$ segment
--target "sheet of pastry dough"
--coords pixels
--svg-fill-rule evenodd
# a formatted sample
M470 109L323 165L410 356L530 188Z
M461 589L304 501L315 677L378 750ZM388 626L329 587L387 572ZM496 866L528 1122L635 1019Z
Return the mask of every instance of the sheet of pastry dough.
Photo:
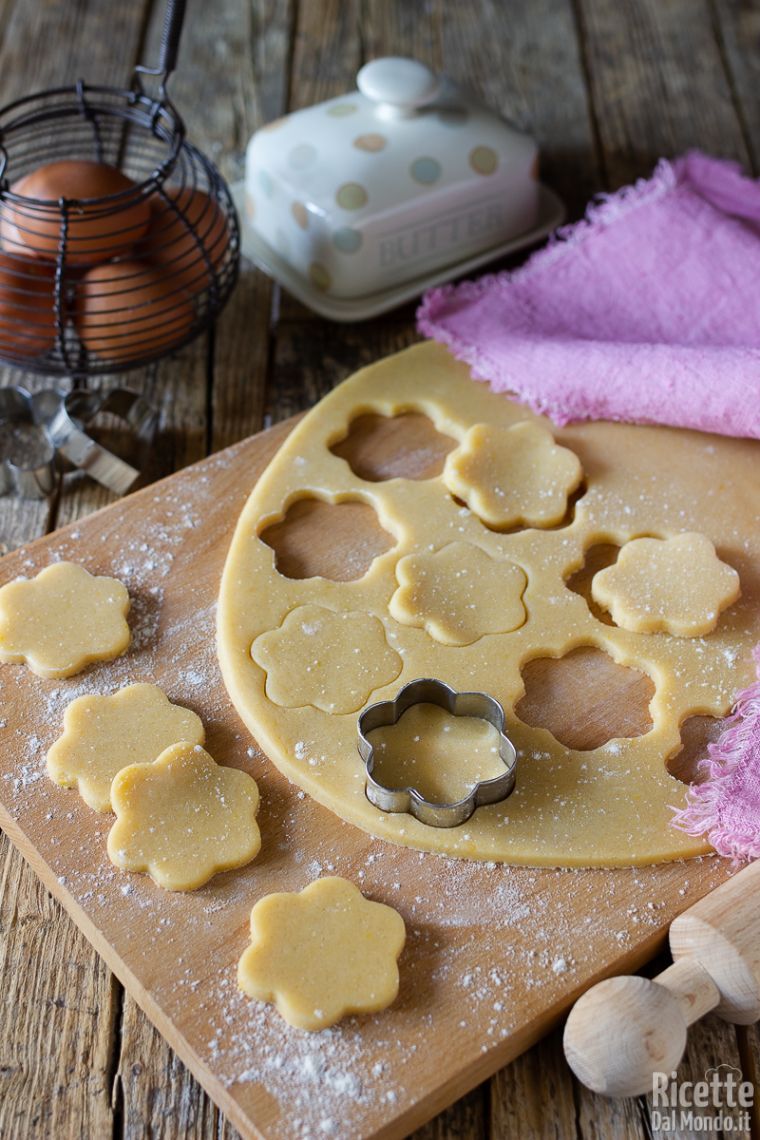
M292 432L255 487L240 517L223 574L218 613L218 652L227 689L246 725L280 770L333 812L376 836L421 849L475 859L562 866L643 864L704 853L709 847L671 827L671 807L683 806L687 789L666 771L665 760L680 748L679 723L693 714L723 715L754 675L750 648L760 640L760 447L755 443L662 428L596 423L560 429L470 378L468 369L437 344L428 341L354 374L316 406ZM310 705L290 707L267 698L267 672L251 653L262 633L277 652L270 662L270 687L299 689L293 678L315 652L332 653L338 679L349 674L350 654L362 656L365 685L358 705L392 697L400 686L418 676L436 676L458 689L485 689L502 702L520 756L516 791L506 802L481 809L460 829L431 829L406 815L385 815L365 799L363 767L356 749L356 711L333 714ZM348 434L352 420L368 412L392 415L410 410L426 413L439 431L461 441L475 424L543 423L580 460L586 485L568 526L496 533L451 495L443 480L367 482L329 448ZM623 543L641 535L667 537L687 531L704 533L741 578L742 597L722 614L714 633L694 638L638 633L603 624L565 583L594 543ZM522 725L513 710L523 691L521 665L536 657L560 657L582 644L598 647L620 664L646 671L655 682L651 732L583 752L565 748L545 729ZM441 549L453 542L466 543L525 571L527 621L509 632L488 633L468 645L444 645L419 626L397 622L389 611L399 559ZM357 581L291 580L276 572L273 553L259 535L304 494L339 502L354 498L371 505L396 543ZM298 607L371 616L371 652L351 637L333 637L315 650L310 630L337 626L335 618L299 621ZM385 628L387 647L398 655L398 673L390 653L376 654L378 622ZM353 619L341 622L341 629L356 630ZM597 695L590 689L580 699L593 702Z

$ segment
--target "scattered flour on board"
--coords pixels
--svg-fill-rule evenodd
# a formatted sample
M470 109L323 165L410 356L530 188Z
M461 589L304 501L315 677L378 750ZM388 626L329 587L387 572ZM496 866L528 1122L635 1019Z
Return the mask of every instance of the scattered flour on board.
M260 782L263 827L271 794L267 763L240 730L220 679L215 648L215 586L205 581L183 607L167 605L187 539L216 505L211 487L205 497L203 477L194 476L191 509L180 491L159 490L155 497L155 517L136 540L128 540L109 571L126 583L132 599L133 644L124 656L62 682L44 682L22 669L0 670L0 695L31 697L40 714L24 729L0 722L0 740L9 757L0 784L0 797L18 819L41 810L47 829L40 849L61 889L70 893L107 938L120 939L120 951L142 969L156 1000L178 1024L202 1026L202 1036L191 1044L226 1085L259 1084L281 1109L289 1137L351 1136L353 1125L371 1110L403 1110L417 1094L408 1077L415 1057L423 1064L442 1009L429 995L456 1003L457 1017L447 1021L451 1049L463 1054L485 1051L512 1032L535 991L558 994L596 968L601 942L613 958L663 922L647 873L631 868L603 876L468 862L386 846L338 821L321 847L308 832L312 809L303 792L277 780L278 811L272 834L265 836L269 860L279 861L283 889L300 889L320 874L341 874L360 884L368 896L396 905L407 923L408 943L401 961L402 985L399 1002L380 1017L348 1020L314 1035L292 1030L270 1006L248 1000L236 987L236 960L246 945L250 909L262 891L258 864L218 878L193 895L166 895L142 875L126 876L109 864L104 847L111 819L89 811L75 794L45 780L44 753L60 732L65 705L84 693L108 693L137 680L158 681L176 703L194 702L211 730L217 722L240 743L240 754ZM76 558L77 531L62 536L50 556ZM319 757L311 742L299 741L294 752L304 763ZM157 972L146 963L170 960L171 971ZM689 879L679 889L688 904ZM232 462L226 455L215 462L220 468ZM352 841L340 846L344 827ZM31 557L25 570L41 569Z

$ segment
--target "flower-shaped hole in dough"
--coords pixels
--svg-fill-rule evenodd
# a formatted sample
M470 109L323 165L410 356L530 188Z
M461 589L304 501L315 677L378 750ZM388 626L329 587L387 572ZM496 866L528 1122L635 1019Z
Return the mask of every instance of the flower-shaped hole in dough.
M459 447L447 456L442 479L451 494L461 499L491 529L502 531L521 526L548 528L561 523L567 512L569 496L580 486L583 474L580 462L573 452L556 444L549 430L538 422L527 421L514 424L508 428L482 423L473 425L466 434Z
M429 416L415 407L410 406L393 414L365 412L351 420L344 436L330 447L332 453L345 461L358 477L369 482L380 482L397 478L424 480L434 478L441 474L446 456L456 445L455 439L439 431Z
M592 580L592 598L601 606L608 610L615 624L630 631L651 633L660 631L682 637L702 636L716 628L720 612L740 597L740 578L735 569L720 560L711 541L703 534L688 532L666 539L648 537L634 539L623 546L615 564L597 573Z
M109 695L85 695L72 701L65 710L63 733L47 752L47 771L54 782L65 787L76 787L84 800L94 811L111 811L111 784L118 772L129 765L152 762L170 746L179 742L204 743L204 729L200 718L191 710L172 704L159 687L139 682Z
M126 619L130 601L126 587L115 578L92 575L79 564L61 561L45 568L34 579L18 578L0 588L0 662L25 663L38 676L48 679L68 677L77 673L92 662L113 659L125 651L130 643L130 631Z
M437 552L406 556L397 563L396 574L399 585L389 604L390 613L400 623L424 628L431 637L444 645L461 646L472 644L484 635L510 632L524 624L526 615L522 599L527 583L525 572L513 562L493 558L480 548L469 543L453 542Z
M256 817L260 798L256 783L246 772L218 765L201 746L182 742L167 748L153 764L134 764L120 771L112 783L111 798L117 818L108 836L108 853L112 862L123 871L147 872L158 885L171 891L187 891L200 887L219 872L242 866L254 859L262 846Z
M325 712L338 715L355 712L365 704L371 693L395 680L402 668L402 658L388 645L385 628L376 616L357 612L337 612L315 604L295 608L288 614L280 627L262 634L254 641L251 651L254 661L266 671L266 692L269 699L280 706L294 708L310 705Z
M275 1003L279 1013L291 1026L312 1031L328 1028L347 1014L379 1012L395 1001L399 986L398 959L405 941L405 924L397 911L387 905L367 900L353 883L338 877L327 877L316 880L299 893L277 893L263 897L251 912L251 944L241 957L238 968L238 984L249 997Z
M278 518L269 520L259 534L261 541L273 550L276 571L285 578L300 580L318 577L333 581L354 581L366 576L375 561L395 545L396 537L384 529L373 506L359 498L350 497L334 502L315 494L305 494L294 499Z

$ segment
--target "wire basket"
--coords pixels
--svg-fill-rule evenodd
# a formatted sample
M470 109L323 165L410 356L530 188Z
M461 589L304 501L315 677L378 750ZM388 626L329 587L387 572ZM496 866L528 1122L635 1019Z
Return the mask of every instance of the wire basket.
M167 95L167 81L174 67L184 11L184 0L171 0L167 7L159 68L137 67L129 90L79 83L26 96L0 109L0 361L31 371L77 378L120 371L152 362L192 340L211 325L230 295L237 278L240 242L238 220L228 187L212 162L185 139L185 125ZM157 98L146 92L141 77L147 74L159 78ZM52 179L60 193L35 195L36 186ZM83 183L96 186L96 195L77 194Z

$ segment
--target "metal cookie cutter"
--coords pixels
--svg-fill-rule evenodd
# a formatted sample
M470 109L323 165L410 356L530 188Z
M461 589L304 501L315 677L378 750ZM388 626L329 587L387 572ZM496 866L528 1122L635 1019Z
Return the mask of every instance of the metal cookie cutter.
M405 685L392 700L382 701L369 706L360 714L358 722L358 749L366 768L366 796L381 811L409 813L423 823L434 827L455 827L465 822L478 807L506 799L514 789L516 777L516 751L505 731L505 717L503 708L497 700L485 692L458 692L443 682L433 678L419 678ZM438 803L427 800L413 787L398 789L388 788L373 779L374 749L367 735L377 728L395 725L411 705L423 703L437 705L455 716L472 717L484 720L493 725L499 732L499 754L505 766L505 772L491 779L478 782L464 798L452 803Z
M0 421L24 420L37 426L49 446L48 472L37 468L39 489L36 493L31 479L19 480L17 470L11 470L14 479L6 479L2 492L15 489L21 496L39 498L48 495L55 485L55 454L63 455L68 461L118 495L124 495L140 475L139 470L93 440L83 429L101 412L108 412L124 421L134 439L147 439L154 429L156 417L153 407L138 393L125 388L117 388L107 392L92 392L82 389L75 389L66 395L51 388L31 396L23 388L2 389L2 397L8 405L0 404Z
M40 393L35 399L41 407L49 435L59 453L98 482L119 495L125 494L139 477L140 470L109 451L88 435L84 429L98 414L108 412L123 420L135 439L145 441L152 435L157 418L155 410L140 394L128 389L118 388L105 392L74 389L64 397L52 390Z
M0 495L12 493L26 499L44 499L54 490L57 478L56 452L36 400L24 388L13 386L0 389Z

